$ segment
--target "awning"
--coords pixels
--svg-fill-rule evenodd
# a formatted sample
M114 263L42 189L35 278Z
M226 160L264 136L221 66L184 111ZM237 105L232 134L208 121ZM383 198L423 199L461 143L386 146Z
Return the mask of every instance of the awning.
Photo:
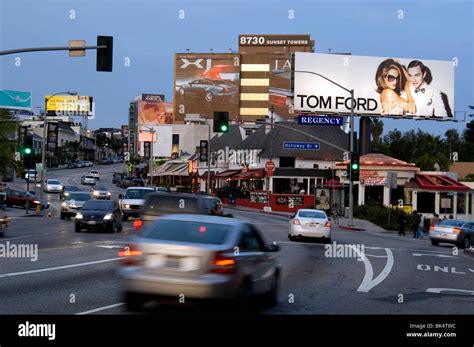
M239 170L227 170L222 172L215 175L215 178L220 179L224 179L229 178L241 172L240 168Z
M405 186L405 188L411 188L427 190L442 191L453 191L466 192L470 190L469 187L445 175L434 175L420 174L416 174L414 178L408 182Z
M265 177L265 169L251 169L245 172L242 172L234 176L233 179L240 180L248 180L252 178L261 178Z
M160 166L157 171L153 172L153 176L189 176L188 167L188 162L172 163L174 162L167 162Z

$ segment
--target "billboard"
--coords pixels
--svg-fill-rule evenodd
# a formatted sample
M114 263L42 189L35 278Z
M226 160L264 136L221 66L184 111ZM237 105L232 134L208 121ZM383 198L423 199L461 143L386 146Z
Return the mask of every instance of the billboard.
M231 118L235 118L239 113L240 58L240 54L185 54L179 53L175 55L175 79L174 112L175 120L179 121L183 121L187 116L197 118L213 118L213 111L217 109L223 111L229 112Z
M48 99L47 104L47 109L48 113L53 113L61 115L65 113L73 115L92 115L93 107L93 98L89 96L69 95L57 95L52 97L48 95L44 99Z
M138 125L150 125L169 124L173 124L173 104L170 102L165 102L159 98L154 99L148 99L148 101L137 101L138 111Z
M31 109L31 99L32 95L31 92L22 91L8 90L0 90L0 108L17 109Z
M295 53L295 71L316 72L319 76L310 73L294 72L294 108L298 111L304 111L328 113L351 113L350 93L320 76L324 76L345 88L354 90L354 113L362 115L380 115L394 117L401 116L420 118L448 119L453 118L454 100L454 64L450 61L374 57L305 53Z
M57 149L58 145L58 141L59 123L56 123L48 122L47 127L47 151L54 151Z
M273 109L273 116L275 121L284 121L294 117L293 95L291 85L291 73L276 74L270 73L269 76L269 107ZM283 54L275 55L277 54L270 56L270 71L276 70L288 71L292 71L291 54Z

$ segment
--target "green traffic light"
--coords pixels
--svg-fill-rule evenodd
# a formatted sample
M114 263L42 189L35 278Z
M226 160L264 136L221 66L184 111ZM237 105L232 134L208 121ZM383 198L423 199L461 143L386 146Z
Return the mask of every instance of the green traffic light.
M25 154L31 154L31 149L29 148L25 148L24 151Z
M224 124L225 125L221 125L220 128L222 132L226 132L228 130L228 126Z
M357 163L353 163L351 167L353 171L354 170L356 170L360 167L359 166Z

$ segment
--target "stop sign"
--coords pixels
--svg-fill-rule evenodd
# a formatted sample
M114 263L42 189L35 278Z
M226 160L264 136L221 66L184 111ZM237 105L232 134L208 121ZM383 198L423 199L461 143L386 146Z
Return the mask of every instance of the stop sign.
M274 162L272 160L268 160L265 165L265 168L267 172L268 176L272 176L274 174L275 166Z

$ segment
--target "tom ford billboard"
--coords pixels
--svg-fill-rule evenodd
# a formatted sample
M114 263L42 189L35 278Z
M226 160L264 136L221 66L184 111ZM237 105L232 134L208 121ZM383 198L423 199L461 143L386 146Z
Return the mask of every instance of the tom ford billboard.
M351 113L350 93L317 75L300 71L314 72L327 78L348 89L354 89L354 112L358 114L394 116L404 116L422 118L452 118L454 105L454 67L451 61L444 61L356 56L304 53L295 53L294 94L295 92L294 107L296 111L303 111L337 113Z

